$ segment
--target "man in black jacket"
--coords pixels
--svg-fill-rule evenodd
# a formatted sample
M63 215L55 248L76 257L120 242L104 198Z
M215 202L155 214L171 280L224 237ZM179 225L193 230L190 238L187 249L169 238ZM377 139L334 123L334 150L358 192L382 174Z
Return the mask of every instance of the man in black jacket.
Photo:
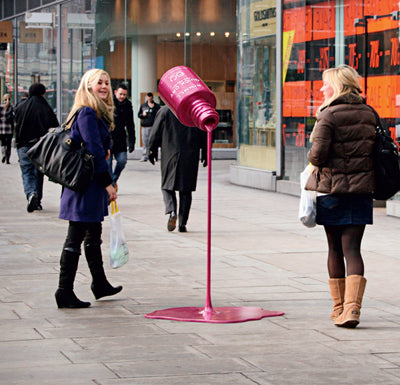
M43 174L34 167L26 153L41 137L47 133L50 128L58 127L59 123L57 117L44 97L46 90L45 86L40 83L33 83L29 89L29 97L15 108L16 143L23 183L24 191L28 200L27 211L31 212L42 209L41 202L43 191Z
M114 103L115 107L114 114L114 122L115 126L111 134L112 145L111 146L111 157L108 159L110 171L115 189L117 186L117 181L122 171L125 167L127 162L127 142L129 153L133 152L135 147L135 127L133 119L133 110L131 102L127 98L128 90L125 84L121 83L114 92ZM114 171L112 167L112 161L115 157L116 163Z

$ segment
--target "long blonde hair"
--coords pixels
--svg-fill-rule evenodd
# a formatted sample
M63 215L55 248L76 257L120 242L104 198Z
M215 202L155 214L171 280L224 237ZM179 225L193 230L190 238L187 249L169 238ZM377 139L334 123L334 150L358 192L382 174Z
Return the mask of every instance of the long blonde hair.
M328 81L334 91L332 97L324 101L317 111L316 116L318 116L319 112L325 107L330 104L336 99L342 96L347 95L352 93L360 98L360 100L362 99L361 94L360 96L361 90L357 79L361 77L360 76L355 69L347 65L343 64L335 68L328 69L323 72L322 79Z
M111 130L113 127L113 120L114 106L111 88L106 100L100 99L97 95L93 93L92 88L99 80L102 75L106 76L111 85L110 75L104 70L95 68L87 71L82 78L75 97L74 103L67 119L68 121L80 107L92 107L96 112L98 118L103 117L109 125Z

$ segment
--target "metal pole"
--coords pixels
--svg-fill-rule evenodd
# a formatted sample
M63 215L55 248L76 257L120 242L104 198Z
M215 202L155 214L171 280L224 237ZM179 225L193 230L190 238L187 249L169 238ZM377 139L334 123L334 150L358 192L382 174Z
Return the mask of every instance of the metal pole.
M61 4L57 4L58 22L58 27L56 22L55 26L57 29L57 36L56 59L56 101L57 117L60 123L62 120L62 59L61 55L62 37L62 21L61 8Z
M188 11L188 0L185 0L185 14L184 31L184 65L187 66L187 38L186 33L187 29Z
M367 87L368 67L368 18L365 18L365 32L364 51L364 86L365 98L367 98Z
M283 31L282 14L283 4L282 0L277 0L276 7L277 12L276 39L276 102L276 118L277 116L275 141L276 151L276 177L281 179L284 174L284 156L282 124L282 90L283 86L282 61L282 53L283 49L282 44Z
M13 46L14 52L13 58L14 62L13 64L14 76L14 98L15 102L19 101L18 88L18 48L19 34L19 30L17 22L13 20L13 25L14 23L15 22L15 33L14 48Z
M126 85L127 81L127 0L125 0L124 4L125 8L124 15L124 82Z

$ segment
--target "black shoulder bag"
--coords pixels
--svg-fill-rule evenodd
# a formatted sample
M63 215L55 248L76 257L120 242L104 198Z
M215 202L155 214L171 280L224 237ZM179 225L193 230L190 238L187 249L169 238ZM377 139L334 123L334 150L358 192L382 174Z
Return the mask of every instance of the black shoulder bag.
M49 177L50 180L70 189L79 192L84 192L87 188L94 173L94 163L93 156L86 149L83 143L78 143L70 137L71 130L65 128L70 122L75 120L80 110L77 110L75 114L64 124L60 127L51 130L45 135L34 145L26 153L36 168L44 174Z
M373 192L373 198L377 200L387 200L397 193L400 189L400 178L399 155L397 146L391 137L389 132L383 128L378 113L370 106L374 113L376 118L376 132L374 152L374 162L375 184L375 188Z

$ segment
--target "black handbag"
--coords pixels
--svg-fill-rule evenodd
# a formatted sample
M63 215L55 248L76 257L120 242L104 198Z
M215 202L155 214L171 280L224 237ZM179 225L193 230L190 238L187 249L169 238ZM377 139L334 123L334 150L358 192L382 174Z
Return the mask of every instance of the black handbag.
M86 149L83 143L78 143L70 137L71 130L64 127L69 124L72 119L74 120L79 112L79 109L67 122L60 127L51 130L34 145L28 150L27 154L31 161L37 169L50 178L50 180L70 189L79 192L84 192L87 188L94 174L94 163L93 156Z
M390 135L388 131L383 128L378 113L370 106L375 115L376 121L376 132L374 152L374 164L375 184L375 188L373 192L373 198L377 200L385 200L389 199L397 193L400 189L400 159L397 147Z

